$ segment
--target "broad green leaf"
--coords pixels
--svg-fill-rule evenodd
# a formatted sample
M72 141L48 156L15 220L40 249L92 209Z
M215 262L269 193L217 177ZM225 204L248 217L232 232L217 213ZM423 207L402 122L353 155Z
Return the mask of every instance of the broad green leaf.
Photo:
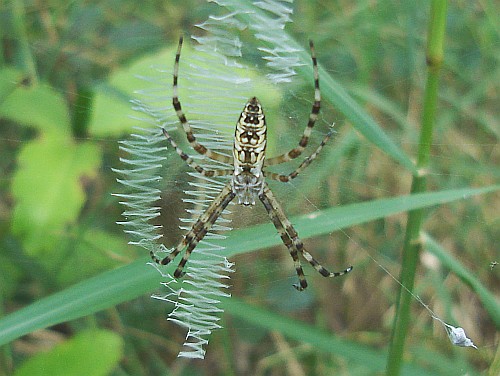
M58 136L69 136L71 131L70 124L70 119L66 103L62 95L46 84L26 85L21 85L22 76L14 70L1 70L0 75L7 74L7 80L2 76L0 91L0 118L6 118L23 125L34 127L41 132L48 133L57 133Z
M12 68L5 68L0 70L0 78L1 76L0 85L0 116L2 116L2 104L18 87L22 85L23 76L23 72Z
M96 136L118 136L126 132L131 131L133 127L148 125L133 117L144 118L144 114L136 112L132 109L131 99L137 99L151 101L158 106L171 106L172 86L171 77L177 46L173 45L157 54L144 57L133 64L113 73L106 84L100 85L96 88L95 100L89 127L91 133ZM259 73L253 70L246 70L245 74L252 78L259 94L260 99L265 103L269 114L276 114L279 100L275 100L280 93L278 88L269 84ZM211 88L203 88L201 96L195 81L191 80L183 80L181 75L179 88L181 101L185 97L191 106L196 108L199 101L208 101L217 94L218 88L214 88L214 94L210 93ZM182 61L189 62L192 54L202 55L203 52L193 50L190 43L184 43L182 54ZM206 119L212 115L208 114L188 114L189 119L193 120L201 118ZM228 132L230 138L234 132L233 127L220 127ZM176 112L170 107L172 118ZM184 69L189 69L188 64L183 65ZM201 62L197 59L197 64L201 66ZM238 121L235 115L234 124ZM210 70L210 66L206 66L207 70ZM137 92L147 93L142 95ZM244 106L243 100L240 107ZM273 116L269 118L272 122ZM221 82L219 86L225 84Z
M31 376L35 375L40 376L65 376L69 375L76 376L94 376L109 375L112 370L117 366L123 354L124 340L113 332L105 330L89 330L79 332L76 336L64 342L57 345L49 351L40 353L24 362L14 374L16 376Z
M109 78L107 83L97 86L92 114L89 127L90 132L95 136L118 136L131 131L133 127L144 125L132 116L144 117L144 115L133 111L131 99L142 99L141 95L137 94L137 91L155 90L154 95L158 98L167 98L171 93L171 86L165 86L164 91L160 91L162 74L170 78L170 74L157 72L158 67L173 67L173 57L175 56L176 46L172 46L155 54L146 56L126 67L115 71ZM185 48L185 52L189 54L189 48Z
M34 303L0 320L0 345L38 329L91 314L120 303L154 291L161 280L160 274L153 268L144 265L150 259L144 258L126 266L101 274ZM304 238L327 233L343 228L412 209L440 204L500 190L500 185L474 189L460 189L386 199L325 210L305 216L291 218L297 229ZM217 242L221 242L227 247L220 254L228 257L277 245L281 243L273 228L260 225L245 229L232 231L228 238ZM176 266L172 262L164 271L172 273ZM494 300L490 293L489 300Z
M62 138L44 137L27 143L23 146L18 159L19 167L13 179L12 190L15 200L15 205L13 217L13 231L23 242L26 252L32 255L39 255L43 252L49 252L64 232L65 226L74 221L77 217L85 201L85 195L82 184L84 177L91 177L95 175L100 163L101 153L99 147L90 143L76 143Z
M93 136L102 137L112 136L116 137L131 131L133 127L140 125L140 122L132 117L134 113L131 102L131 93L142 86L142 82L132 74L129 74L125 71L119 71L113 75L109 84L104 84L97 86L91 115L89 125L89 131Z

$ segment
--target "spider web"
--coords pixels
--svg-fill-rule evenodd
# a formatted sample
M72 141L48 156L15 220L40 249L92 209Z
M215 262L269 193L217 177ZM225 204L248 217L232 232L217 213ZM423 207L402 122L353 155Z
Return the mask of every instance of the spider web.
M165 141L162 135L157 132L159 124L152 122L150 117L144 115L141 120L144 130L136 130L136 136L132 136L132 140L131 143L135 143L134 147L139 151L138 155L147 151L156 150L157 154L142 167L146 168L151 167L150 172L142 171L146 175L141 177L140 167L136 167L135 172L137 180L141 180L143 178L150 179L148 184L152 189L143 192L143 196L139 195L134 195L127 198L133 198L138 200L134 203L143 205L146 201L152 208L156 205L164 186L162 183L155 180L156 177L165 179L164 172L161 167L153 165L164 165L165 160L161 158L156 158L160 155L164 156L167 154L165 149ZM385 266L391 263L387 260L380 261L382 256L380 256L380 250L372 246L368 246L365 244L361 244L357 243L358 249L362 251L361 253L367 252L373 256L372 262L376 263L386 274L391 274L391 270L396 270L396 268L387 267ZM162 78L166 76L165 83L161 90L154 94L151 91L149 94L158 96L163 95L169 98L165 99L165 104L170 100L171 84L170 76L171 74L171 68L170 66L166 68L162 67L162 72L158 76ZM486 148L489 146L485 143L471 138L471 144L463 145L455 140L449 141L448 145L454 152L440 157L453 158L455 157L456 150L462 147L465 148L472 146L473 147ZM110 141L110 136L113 137L113 134L103 135L103 133L94 133L95 129L90 132L93 136L88 138L84 137L77 137L79 141L88 139L97 143L105 143ZM4 133L3 134L2 140L7 141L11 144L23 143L27 145L28 141L22 141L13 136L13 132L5 132L8 127L3 129ZM144 215L141 219L133 221L133 223L138 224L141 220L145 220L145 223L155 220L156 216L153 211L148 213L144 213ZM215 137L220 136L220 139L230 139L232 135L224 133L221 131L217 131L218 133L214 136L212 133L210 137L215 141ZM352 179L348 182L354 187L357 185L359 187L363 184L368 184L354 179L355 178L345 178L345 180ZM486 266L490 262L491 262L492 271L497 262L485 257L484 261L481 257L480 262L484 262ZM199 200L194 198L186 198L185 200L186 204L191 204L195 205ZM156 237L159 231L153 230L149 235L153 241L159 241ZM308 95L299 95L295 97L302 101L306 101L310 100ZM343 142L343 138L339 137L339 139L335 141L335 145L333 149L337 149L342 146L339 141ZM315 203L316 203L310 194L304 193L298 193L303 194L305 199ZM170 154L166 156L169 160L178 158L170 149ZM170 126L172 130L176 121L175 116L171 114L169 119L173 122ZM347 234L343 232L343 236L352 240L355 236L350 232ZM167 107L161 112L160 116L171 111L171 107ZM289 189L295 192L302 192L296 187L291 184ZM184 136L181 131L175 135L176 139L182 139ZM426 306L420 299L417 293L413 297L423 305ZM239 21L237 17L235 17L233 22L240 22L245 28L247 23ZM456 178L456 176L451 171L448 176L452 179ZM140 233L132 231L131 234L134 239L141 240L133 237ZM182 101L187 105L187 102L191 102L190 98L186 98ZM127 215L135 213L128 208L126 210ZM148 156L145 154L140 157L146 162ZM219 94L215 95L210 99L216 99L221 97ZM229 224L220 223L222 227L230 227ZM85 58L85 54L75 55L80 58ZM154 250L158 252L164 248L159 248L153 247ZM234 111L238 113L241 103L234 107L239 107ZM133 187L134 181L125 184ZM369 100L369 97L359 97L363 100ZM190 177L189 180L194 181L198 177ZM312 202L310 208L318 208ZM70 95L75 94L72 92L65 92L64 94ZM231 118L231 120L228 124L234 123L234 118ZM149 126L154 130L151 134L149 131ZM184 64L188 64L187 59L183 59ZM471 263L467 266L473 266L477 267L477 265ZM285 6L292 7L292 3L287 5L285 1ZM124 148L126 148L130 145L123 143ZM337 119L334 117L326 117L324 118L333 119ZM151 228L149 227L145 227L144 232ZM397 277L391 276L398 283ZM170 62L170 60L166 59L161 61ZM134 209L134 205L130 205L130 208ZM144 241L139 245L146 245ZM110 142L115 143L117 141L114 140ZM6 176L8 176L8 172L6 169ZM2 81L5 81L5 77L3 77ZM289 78L293 81L293 76ZM263 48L269 48L269 45ZM461 55L461 57L470 57ZM198 106L192 105L193 108ZM121 179L125 180L126 176ZM497 266L494 271L498 270ZM210 93L210 89L206 92ZM280 113L281 117L284 113ZM488 116L487 112L484 116ZM143 151L139 150L143 147ZM193 188L193 190L197 190L197 188ZM196 261L195 257L192 261ZM155 167L158 170L154 171ZM350 199L347 194L347 199ZM442 324L446 327L447 324ZM235 30L239 28L236 26ZM203 201L206 199L199 199ZM475 52L471 52L472 55ZM148 76L148 73L144 74ZM185 78L181 77L181 80ZM474 103L472 100L470 103ZM220 103L216 104L220 106ZM469 110L468 106L466 110ZM145 110L149 112L149 109ZM281 137L279 134L277 137ZM177 163L181 163L179 160ZM303 210L302 212L308 212ZM140 231L137 228L135 230ZM287 197L285 196L280 196L281 197ZM188 56L186 52L186 57ZM8 154L6 149L6 154ZM132 217L127 218L131 219ZM375 107L377 107L376 103ZM231 124L230 128L232 128ZM131 224L132 220L130 220Z
M303 69L306 65L301 55L307 52L295 45L283 31L286 23L291 21L292 8L289 1L269 1L254 2L252 6L242 9L240 4L236 5L231 1L215 1L222 8L228 11L222 15L210 16L205 22L195 25L204 32L202 36L192 36L196 52L191 52L185 47L182 53L179 77L180 98L194 132L202 144L223 153L229 153L234 121L241 110L241 106L254 92L254 80L248 75L249 69L246 64L244 44L238 37L240 32L251 31L269 71L266 76L271 83L284 85L292 82L297 69ZM210 243L210 239L219 238L223 235L210 232L196 248L186 268L186 277L176 281L158 265L154 265L166 279L164 283L167 293L153 296L176 305L168 319L189 330L180 357L201 358L205 356L204 347L212 330L220 328L218 315L223 311L218 306L221 297L229 297L223 280L227 280L232 264L218 254L220 248ZM140 119L154 124L157 128L165 127L170 133L178 128L178 121L170 104L171 96L170 67L159 69L161 86L157 90L140 92L147 100L136 102L136 110L148 115L148 119ZM193 205L193 209L188 210L189 216L180 220L185 224L180 228L187 231L205 209L210 201L226 182L226 178L207 178L194 173L189 174L197 181L188 183L194 188L185 192L188 197L184 201ZM460 330L445 323L416 295L411 292L365 248L360 246L376 264L426 309L432 318L443 324L453 343L465 346L474 346L470 340L450 328ZM194 155L198 164L206 168L220 167L219 163ZM227 219L222 216L212 230L229 230ZM170 251L161 244L154 251L166 254ZM177 139L184 139L184 135L181 130L177 135ZM450 335L456 335L460 339L454 340ZM346 232L342 231L346 237L352 240Z

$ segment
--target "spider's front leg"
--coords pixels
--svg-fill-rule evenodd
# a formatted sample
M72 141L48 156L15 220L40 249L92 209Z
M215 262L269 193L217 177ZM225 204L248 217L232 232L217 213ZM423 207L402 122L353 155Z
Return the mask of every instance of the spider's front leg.
M299 157L307 146L311 133L319 114L321 106L321 95L319 83L319 72L313 43L311 39L309 43L310 44L311 58L313 66L314 86L314 100L313 104L307 125L299 142L299 145L286 153L278 156L266 159L265 166L269 166L283 163Z
M282 182L288 182L293 179L297 177L299 173L300 173L311 164L311 162L315 160L331 136L333 132L331 129L317 148L311 155L304 159L304 160L295 170L288 174L284 175L266 171L264 172L265 176L271 179L276 180Z
M183 270L192 252L198 244L205 236L230 202L231 202L235 195L232 191L230 183L228 183L222 190L202 215L198 219L192 227L171 253L162 259L158 258L151 250L150 254L153 261L161 265L167 265L185 248L186 248L185 252L174 273L174 278L181 278L185 273Z
M178 96L178 88L179 64L183 41L182 35L179 39L178 49L175 57L173 77L173 89L172 104L179 120L186 134L187 139L191 146L196 152L209 158L220 162L229 164L232 163L232 158L211 150L198 142L188 121L184 112L183 112L181 103Z
M214 170L206 169L202 167L195 162L192 157L182 151L169 134L163 127L162 132L166 138L175 150L182 160L186 162L186 164L195 170L202 175L208 177L229 175L233 173L233 169L222 169Z

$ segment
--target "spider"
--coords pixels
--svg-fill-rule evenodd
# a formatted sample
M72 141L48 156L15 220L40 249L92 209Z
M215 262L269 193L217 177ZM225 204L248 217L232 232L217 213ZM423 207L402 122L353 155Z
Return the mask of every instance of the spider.
M211 170L201 167L188 155L181 150L166 130L162 129L164 135L181 159L200 174L207 177L232 175L230 180L179 243L167 256L161 259L151 252L152 261L162 265L167 265L180 253L185 249L185 252L174 273L174 278L179 278L186 274L183 270L193 250L204 237L230 202L236 197L239 205L254 206L257 198L261 201L284 244L288 249L293 260L299 283L292 285L300 292L308 286L298 255L300 253L323 277L337 277L352 271L352 266L340 272L331 272L324 268L305 248L303 243L267 184L265 178L286 182L292 180L313 161L331 136L331 130L311 155L306 158L294 171L287 175L283 175L265 171L266 167L287 162L300 156L308 143L311 132L320 111L320 102L319 75L313 42L309 41L314 75L314 101L307 125L297 146L286 153L266 160L266 122L262 106L256 97L252 97L245 105L236 126L232 156L223 155L209 149L198 142L182 109L178 96L178 79L179 63L183 40L181 35L175 59L173 77L173 106L185 132L191 147L198 153L213 160L233 165L233 169L221 169Z

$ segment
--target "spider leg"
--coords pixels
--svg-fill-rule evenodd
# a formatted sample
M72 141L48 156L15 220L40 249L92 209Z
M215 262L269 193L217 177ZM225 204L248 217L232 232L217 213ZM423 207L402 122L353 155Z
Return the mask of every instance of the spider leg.
M307 283L300 261L298 257L298 253L297 249L292 242L277 214L268 196L263 193L259 197L267 211L270 218L278 232L283 242L288 249L291 256L293 260L295 269L297 273L299 280L299 284L292 285L299 291L303 290L307 287Z
M158 258L153 252L150 253L152 260L157 263L163 265L168 265L185 247L186 250L174 273L174 278L181 278L186 273L182 271L192 252L200 241L204 238L207 233L230 202L231 202L235 195L232 191L230 182L228 182L210 205L198 219L171 253L162 259Z
M224 163L231 164L232 162L232 157L221 154L211 150L199 143L194 135L191 127L182 109L178 96L178 77L179 63L183 40L181 35L179 42L174 64L173 83L173 92L172 103L178 117L183 127L191 147L197 152L202 155L204 155L211 159Z
M311 164L311 163L318 155L331 136L333 132L331 129L322 141L315 151L302 162L294 171L287 175L283 175L275 173L264 171L265 176L269 178L283 182L287 182L295 178L301 172L307 167Z
M316 56L312 39L309 42L310 45L311 57L313 65L314 83L315 88L314 95L314 101L307 125L299 142L299 146L292 149L287 153L271 158L265 160L265 166L280 164L296 158L301 155L307 145L313 128L318 117L321 105L321 97L319 83L319 76Z
M229 175L233 173L233 169L215 170L211 170L205 169L199 165L188 155L182 151L171 137L166 130L162 128L162 131L164 135L181 158L183 160L192 168L204 176L210 177L217 176Z
M295 229L287 218L281 206L272 193L267 184L265 184L261 196L261 200L266 200L270 205L272 211L284 228L287 235L292 241L293 245L313 267L324 277L338 277L350 272L354 268L351 266L340 272L330 272L319 263L305 248Z

